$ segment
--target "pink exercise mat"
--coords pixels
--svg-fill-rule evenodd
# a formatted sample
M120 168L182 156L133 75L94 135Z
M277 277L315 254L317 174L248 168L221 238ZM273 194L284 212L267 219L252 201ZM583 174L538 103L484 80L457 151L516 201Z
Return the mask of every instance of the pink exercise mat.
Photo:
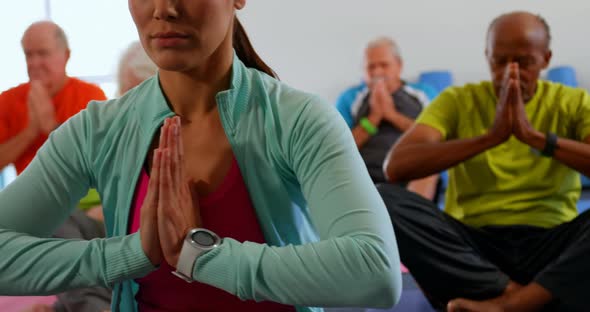
M38 296L6 297L0 296L0 311L5 312L20 312L36 304L44 304L51 305L57 300L56 296Z
M401 272L404 273L409 273L409 271L402 263L401 265Z

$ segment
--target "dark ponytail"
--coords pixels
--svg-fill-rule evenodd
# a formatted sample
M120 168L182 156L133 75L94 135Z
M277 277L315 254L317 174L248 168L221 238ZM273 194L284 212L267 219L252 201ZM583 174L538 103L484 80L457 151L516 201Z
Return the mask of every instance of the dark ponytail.
M234 19L233 42L233 47L235 50L238 57L245 65L247 67L253 68L263 72L273 77L278 79L277 75L259 56L254 49L243 27L236 16Z

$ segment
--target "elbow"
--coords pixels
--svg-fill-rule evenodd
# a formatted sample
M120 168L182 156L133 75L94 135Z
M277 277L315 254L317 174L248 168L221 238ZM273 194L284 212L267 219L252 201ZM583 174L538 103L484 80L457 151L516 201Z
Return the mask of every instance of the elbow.
M395 166L389 166L389 165L384 168L384 174L387 181L387 182L392 183L396 183L401 182L400 176L398 171L396 167L395 169Z
M365 245L365 258L372 259L370 267L370 277L365 279L359 279L354 283L363 284L361 280L365 281L366 285L358 285L367 290L364 294L363 298L360 299L365 307L384 309L391 308L399 303L402 291L402 282L401 265L398 252L395 243L392 245L382 242L371 242Z
M384 168L383 168L385 179L386 177L387 182L391 183L395 183L404 182L405 180L405 174L400 166L396 163L392 161L391 162L391 158L388 158L384 164Z
M398 304L401 298L402 290L401 270L400 270L399 266L396 268L390 268L387 273L384 273L381 277L374 281L376 286L372 295L371 301L374 308L383 309L388 309L393 307Z
M400 161L400 157L396 154L396 146L390 151L383 164L383 172L386 179L389 183L395 183L404 182L406 179L406 172L404 172L404 167Z

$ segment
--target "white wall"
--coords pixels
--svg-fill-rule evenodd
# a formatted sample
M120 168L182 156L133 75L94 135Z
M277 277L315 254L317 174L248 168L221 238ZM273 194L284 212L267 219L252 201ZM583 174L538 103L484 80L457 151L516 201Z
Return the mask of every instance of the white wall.
M277 72L284 81L298 88L318 94L333 103L342 89L359 81L362 73L362 51L366 42L376 36L387 35L396 39L401 48L405 63L405 78L412 80L422 71L437 69L452 69L458 84L488 78L484 55L484 39L488 24L497 15L514 10L525 10L543 15L552 29L554 58L551 65L567 64L575 66L581 86L590 88L590 18L590 1L584 0L503 0L324 0L251 0L240 14L241 18L258 52Z
M570 64L576 67L581 86L590 88L590 45L590 1L584 0L321 0L250 0L240 16L257 50L279 74L282 79L296 87L316 93L333 102L341 90L359 81L362 73L362 50L367 41L377 36L387 35L397 39L405 60L405 77L410 80L415 79L420 71L436 69L452 69L457 83L484 79L488 77L483 53L485 32L490 21L499 14L513 10L526 10L544 15L552 28L554 57L553 65ZM114 73L120 53L137 35L127 9L127 0L51 0L50 16L67 30L72 46L72 57L67 71L74 76L108 76ZM46 16L44 0L13 1L0 23L5 35L0 62L0 91L27 80L25 66L20 45L20 37L28 24ZM102 85L110 96L114 85Z
M28 79L26 69L24 56L20 42L23 33L27 26L33 22L46 18L46 14L43 0L26 0L24 1L13 1L10 5L4 4L3 8L5 9L0 20L0 29L2 29L2 41L0 57L0 92L21 82L26 82Z

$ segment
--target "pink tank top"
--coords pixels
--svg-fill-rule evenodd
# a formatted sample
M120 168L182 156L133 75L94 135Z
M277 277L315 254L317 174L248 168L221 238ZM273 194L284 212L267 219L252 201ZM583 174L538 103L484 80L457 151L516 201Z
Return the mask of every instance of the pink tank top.
M164 262L159 269L143 278L135 280L139 283L139 291L136 297L140 312L170 311L187 312L209 311L232 312L238 311L249 312L291 312L295 311L294 307L271 302L242 301L237 297L222 290L209 285L197 282L187 283L171 273L174 269L168 264ZM212 230L221 237L230 237L241 242L246 241L265 243L254 209L235 157L229 172L217 190L205 197L199 200L200 211L203 227ZM133 233L139 230L140 223L140 210L147 192L149 177L143 169L136 188L132 208L129 232Z

